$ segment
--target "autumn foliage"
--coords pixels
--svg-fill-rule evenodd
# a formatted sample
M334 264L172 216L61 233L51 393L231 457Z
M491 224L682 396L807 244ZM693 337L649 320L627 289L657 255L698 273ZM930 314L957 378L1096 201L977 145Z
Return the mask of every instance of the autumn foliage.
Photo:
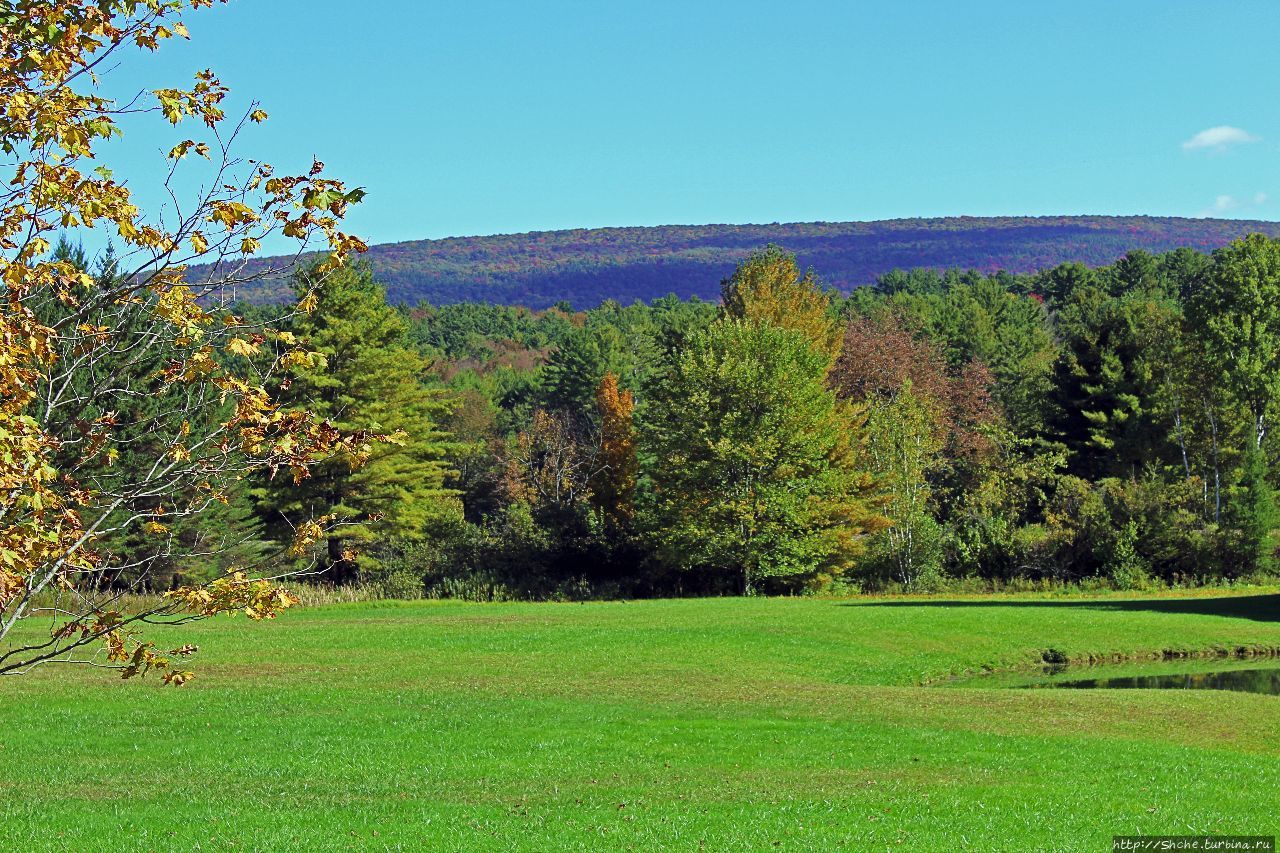
M831 311L831 299L821 288L811 270L801 273L794 255L772 245L749 256L722 285L722 308L728 317L772 324L780 328L794 329L813 342L817 349L834 359L841 348L840 327Z
M600 421L600 449L598 469L593 482L592 503L610 524L623 529L633 521L635 512L634 501L638 468L635 429L633 422L634 399L631 391L619 388L616 374L607 372L597 390L596 398Z
M289 336L222 310L244 282L237 265L277 234L330 252L321 270L333 270L365 244L339 229L345 209L363 195L326 176L320 163L293 175L233 154L230 146L246 128L268 117L256 103L238 117L226 113L227 89L212 71L200 71L188 89L160 88L123 104L106 93L103 75L119 50L155 51L167 38L188 37L180 13L214 4L209 0L18 0L0 9L0 148L15 164L0 203L0 471L0 639L33 614L60 614L50 637L9 647L0 657L0 672L21 671L46 660L94 659L119 668L125 677L160 668L175 685L189 677L136 632L146 623L240 611L253 618L270 618L294 600L270 583L238 571L201 589L177 589L165 604L127 613L101 585L120 570L98 546L105 534L128 529L178 548L173 525L224 499L229 485L259 470L303 480L314 462L340 449L361 457L373 435L346 435L302 410L285 410L273 403L268 388L282 371L318 360ZM100 145L121 133L118 120L125 113L155 115L161 128L188 128L169 149L165 187L176 188L175 176L195 160L213 180L179 207L149 216L136 205L126 182L98 159ZM49 254L54 235L70 230L103 233L122 249L113 268L97 276ZM146 435L155 456L132 470L116 468L125 427ZM145 417L127 380L149 382L145 396L155 404ZM198 280L186 275L189 264L213 263ZM321 525L299 524L298 539L322 533ZM158 369L145 374L133 368L161 355ZM304 294L302 311L315 301Z
M896 314L886 311L852 320L844 332L843 347L830 376L833 386L846 398L866 402L886 401L895 397L906 387L930 409L933 428L952 455L970 457L990 451L990 442L983 429L1000 419L999 410L991 395L994 378L982 361L970 360L958 369L950 368L940 348L922 332L914 331Z

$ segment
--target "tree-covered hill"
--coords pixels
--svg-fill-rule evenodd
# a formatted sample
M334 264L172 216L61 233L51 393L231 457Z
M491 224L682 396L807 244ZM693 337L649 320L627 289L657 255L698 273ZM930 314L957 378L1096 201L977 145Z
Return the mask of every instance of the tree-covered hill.
M1182 246L1208 251L1252 231L1280 237L1280 222L1162 217L1063 216L1059 217L964 217L863 222L601 228L413 241L373 246L366 255L392 302L444 304L478 300L543 308L565 299L580 309L611 299L626 303L665 295L718 297L718 285L751 250L772 241L797 254L801 264L819 269L825 283L846 291L871 282L893 268L929 267L1028 272L1075 260L1091 266L1109 264L1133 248L1159 252ZM291 295L281 276L261 281L249 297L255 301L282 301ZM253 264L281 266L285 259L264 259Z

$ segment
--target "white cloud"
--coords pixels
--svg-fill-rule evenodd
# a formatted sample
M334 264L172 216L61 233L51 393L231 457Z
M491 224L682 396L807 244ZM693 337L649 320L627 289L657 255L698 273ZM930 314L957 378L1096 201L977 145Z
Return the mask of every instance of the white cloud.
M1199 217L1217 217L1229 212L1243 209L1247 210L1265 205L1269 198L1268 194L1260 191L1256 193L1250 198L1240 198L1227 194L1218 195L1212 204L1199 213Z
M1239 207L1241 202L1230 195L1223 194L1216 197L1213 205L1207 209L1211 212L1224 212Z
M1209 149L1217 151L1223 151L1234 145L1249 143L1259 141L1260 137L1253 135L1242 129L1225 125L1208 128L1197 133L1189 139L1182 143L1182 148L1187 151L1202 149Z

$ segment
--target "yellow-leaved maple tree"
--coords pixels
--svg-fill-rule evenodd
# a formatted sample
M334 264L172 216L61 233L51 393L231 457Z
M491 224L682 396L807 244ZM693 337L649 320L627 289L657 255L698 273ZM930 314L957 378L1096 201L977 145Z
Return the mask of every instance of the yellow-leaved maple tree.
M129 530L154 537L168 557L180 557L185 540L173 533L175 522L198 518L237 482L258 471L304 479L313 463L337 451L359 459L380 436L344 434L303 411L278 409L268 390L287 368L316 361L288 335L247 321L227 309L248 279L278 271L246 263L269 237L293 238L301 251L322 247L329 253L319 272L337 268L365 244L339 229L347 208L364 194L326 176L319 161L300 174L278 174L266 164L231 153L241 132L268 116L255 102L233 117L226 112L227 89L212 71L199 71L189 89L161 88L123 100L107 96L101 76L120 50L155 51L165 39L189 36L179 17L187 10L215 5L212 0L14 0L0 5L0 143L7 181L0 196L0 674L22 673L46 661L78 661L114 667L126 677L155 671L173 685L191 678L176 662L195 650L189 645L162 651L141 631L145 626L240 612L254 619L270 618L297 600L254 566L238 566L214 581L146 597L126 593L153 590L144 566L121 567L97 547L105 535ZM180 137L169 151L163 190L174 204L148 217L97 154L126 114L148 113ZM122 247L108 275L94 275L50 253L52 237L66 231L102 234ZM300 523L294 553L326 531L330 518ZM198 183L176 177L193 163L207 171L194 194L179 189ZM118 464L126 442L131 465ZM315 303L304 295L299 311Z
M810 269L801 274L795 256L772 244L762 250L752 253L739 265L731 276L721 282L723 315L736 319L769 323L780 328L793 329L803 333L817 350L825 354L834 362L842 348L842 328L833 312L830 298Z

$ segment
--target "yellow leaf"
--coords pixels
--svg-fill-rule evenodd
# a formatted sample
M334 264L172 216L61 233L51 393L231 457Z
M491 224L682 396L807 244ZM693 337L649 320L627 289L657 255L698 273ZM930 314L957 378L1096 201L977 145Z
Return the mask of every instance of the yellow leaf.
M240 202L232 202L220 201L213 204L209 217L209 221L220 222L229 228L241 223L255 221L260 218L251 208Z
M226 346L226 350L230 353L246 357L251 357L259 352L259 347L239 337L235 337L230 340Z

